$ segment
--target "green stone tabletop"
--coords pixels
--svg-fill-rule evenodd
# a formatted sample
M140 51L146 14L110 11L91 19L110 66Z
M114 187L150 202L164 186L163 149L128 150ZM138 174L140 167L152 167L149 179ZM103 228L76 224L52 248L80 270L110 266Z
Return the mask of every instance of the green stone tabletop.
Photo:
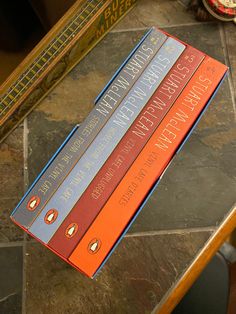
M202 23L196 21L192 13L185 10L187 1L165 0L140 0L138 4L66 78L61 82L5 141L0 147L0 313L54 314L100 313L143 314L158 310L158 304L168 296L212 235L218 230L229 213L235 201L236 183L236 134L235 117L236 56L235 52L236 30L234 24L222 24L215 21ZM123 240L95 280L88 279L43 246L27 236L9 220L9 216L13 208L22 197L24 192L76 123L82 122L92 108L94 99L132 48L148 28L155 25L176 36L229 66L231 70L209 108L181 152L177 155L156 190Z

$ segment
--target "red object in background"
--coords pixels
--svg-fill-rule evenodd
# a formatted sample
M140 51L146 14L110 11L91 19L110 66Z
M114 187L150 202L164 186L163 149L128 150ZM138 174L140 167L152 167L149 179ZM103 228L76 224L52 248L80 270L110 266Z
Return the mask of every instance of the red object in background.
M236 15L236 4L235 0L203 0L204 5L211 15L215 16L214 17L223 21L231 21L235 19Z

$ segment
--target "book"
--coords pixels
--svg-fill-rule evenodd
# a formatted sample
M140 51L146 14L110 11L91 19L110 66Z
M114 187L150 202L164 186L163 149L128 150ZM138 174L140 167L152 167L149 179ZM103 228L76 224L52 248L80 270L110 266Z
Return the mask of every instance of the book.
M115 188L123 177L145 145L168 111L204 58L204 54L191 47L187 47L181 55L154 94L148 102L128 131L122 139L99 172L98 172L93 180L56 232L48 244L51 248L67 259L100 211Z
M121 0L92 0L88 1L82 0L77 0L74 4L30 53L0 87L0 141L2 141L23 119L62 79L106 34L135 4L138 0L131 0L127 1Z
M77 172L72 176L70 170L67 174L58 189L46 201L46 206L51 202L50 207L42 214L46 207L44 207L39 215L37 230L42 235L46 234L46 241L23 226L17 220L13 221L68 263L88 276L92 278L96 275L105 263L144 206L148 198L156 187L174 157L185 143L195 126L213 98L227 71L227 67L206 55L195 72L179 84L180 91L176 86L177 77L172 74L177 64L191 48L186 44L172 37L175 41L183 46L183 50L162 77L151 64L160 51L152 58L131 88L125 95L123 99L125 111L121 110L122 102L115 110L91 143L83 153L79 162L83 159L82 169L84 168L91 178L84 181L80 174L76 177ZM105 135L102 130L106 129L107 124L117 124L124 132L120 130L108 143L96 142L97 137L101 134ZM58 192L63 184L65 189L72 181L74 185L71 190L76 196L69 194L62 195L69 201L69 206L56 207L60 204ZM77 125L45 167L40 176L46 172L78 130ZM150 89L147 97L140 97L138 103L139 109L131 120L128 114L136 103L134 95L142 95L138 89L142 85ZM95 100L97 105L111 87L115 79L127 64L129 56ZM89 159L93 154L95 164L98 160L99 165L91 176ZM168 54L174 54L172 45L167 45L162 57L162 61L166 60ZM64 237L60 244L58 238L55 246L55 239L60 231L60 236L65 235L70 244L67 249ZM160 119L148 128L144 121L149 122L154 115ZM83 223L70 217L78 218L81 208L83 215ZM37 198L31 200L33 205L38 207L40 203ZM164 33L168 38L160 49L168 42L172 35ZM164 95L168 98L168 102L163 100ZM109 152L103 156L104 149ZM69 169L74 170L76 163ZM112 145L107 150L103 147ZM160 117L155 109L161 112ZM186 62L192 60L186 57ZM117 138L114 146L113 139ZM71 181L65 182L69 177ZM160 82L156 83L159 76ZM153 101L158 97L158 102ZM104 141L104 136L99 138ZM164 92L160 98L160 92ZM130 100L126 105L126 99ZM74 199L71 203L71 195ZM111 165L117 167L112 169ZM87 153L87 158L83 157ZM103 158L102 163L99 158ZM53 174L57 176L57 171ZM29 191L24 198L31 192Z
M83 155L52 197L29 228L29 232L44 243L48 243L51 238L90 183L126 132L157 88L178 58L184 50L186 46L174 39L170 37L165 42L143 72L138 80L119 105ZM95 108L99 110L98 103Z
M58 154L54 156L36 179L16 208L12 215L12 219L16 221L27 229L31 226L48 201L63 181L74 166L85 152L96 136L111 116L114 111L122 101L122 100L145 69L148 64L168 37L153 27L143 38L126 59L122 68L116 72L112 81L109 87L101 96L97 102L95 107L81 125L74 130L72 136L62 144L63 148L58 150Z
M90 277L92 277L103 263L106 258L130 221L148 194L171 160L178 148L184 140L188 133L214 92L227 70L226 66L209 57L206 57L181 94L163 120L131 167L128 171L82 239L69 258L70 262L79 269Z

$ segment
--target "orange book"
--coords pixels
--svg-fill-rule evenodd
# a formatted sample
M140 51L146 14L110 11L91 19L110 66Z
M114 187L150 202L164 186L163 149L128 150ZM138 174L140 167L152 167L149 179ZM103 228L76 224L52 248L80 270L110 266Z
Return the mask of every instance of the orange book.
M163 120L134 163L130 168L99 214L69 258L70 262L90 277L94 275L121 235L128 224L139 208L152 187L163 172L178 148L186 137L188 133L209 100L227 70L226 66L207 56Z

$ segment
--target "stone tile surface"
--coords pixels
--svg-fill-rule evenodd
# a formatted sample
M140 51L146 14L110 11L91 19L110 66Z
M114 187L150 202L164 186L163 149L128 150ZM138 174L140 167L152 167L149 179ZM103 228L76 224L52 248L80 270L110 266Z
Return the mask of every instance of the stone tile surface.
M0 243L5 242L22 240L23 234L18 227L13 224L9 218L10 214L24 193L23 159L23 127L21 124L0 146Z
M24 188L23 181L23 126L19 126L3 143L0 144L0 199L5 198L9 198L21 196L23 193Z
M173 0L169 1L163 0L139 0L138 3L127 16L123 18L119 24L115 28L115 30L121 30L138 28L156 26L162 27L174 25L184 24L197 23L192 13L187 12L187 8L186 1L180 0Z
M143 236L125 238L111 257L103 269L94 280L89 279L82 275L39 244L27 244L26 275L26 313L35 313L40 314L48 313L52 314L56 313L63 314L85 313L118 314L133 313L137 314L150 313L173 283L177 280L209 237L211 233L205 232Z
M0 200L0 243L4 243L22 241L23 239L23 231L11 221L10 216L11 213L18 203L20 199L18 198L4 198Z
M236 36L235 25L232 23L225 23L224 25L224 29L226 40L226 45L227 45L226 49L226 53L228 53L229 62L233 81L234 89L234 97L236 97L236 91L235 93L236 85L236 53L235 55L236 49L235 45L236 41Z
M22 285L22 272L23 268L22 263L22 247L9 247L7 248L0 248L0 270L1 268L0 277L0 313L5 314L21 314Z
M225 63L222 44L221 45L220 29L219 24L215 23L199 24L193 25L177 26L166 28L164 28L165 31L200 50L206 53L221 62Z
M236 188L235 179L231 177L235 168L232 169L231 175L228 175L221 164L224 160L218 160L204 143L202 143L197 134L193 134L191 138L182 151L175 159L165 174L159 185L154 192L145 206L129 232L176 229L181 228L191 228L213 226L218 226L222 221L229 210L235 201L235 192Z

